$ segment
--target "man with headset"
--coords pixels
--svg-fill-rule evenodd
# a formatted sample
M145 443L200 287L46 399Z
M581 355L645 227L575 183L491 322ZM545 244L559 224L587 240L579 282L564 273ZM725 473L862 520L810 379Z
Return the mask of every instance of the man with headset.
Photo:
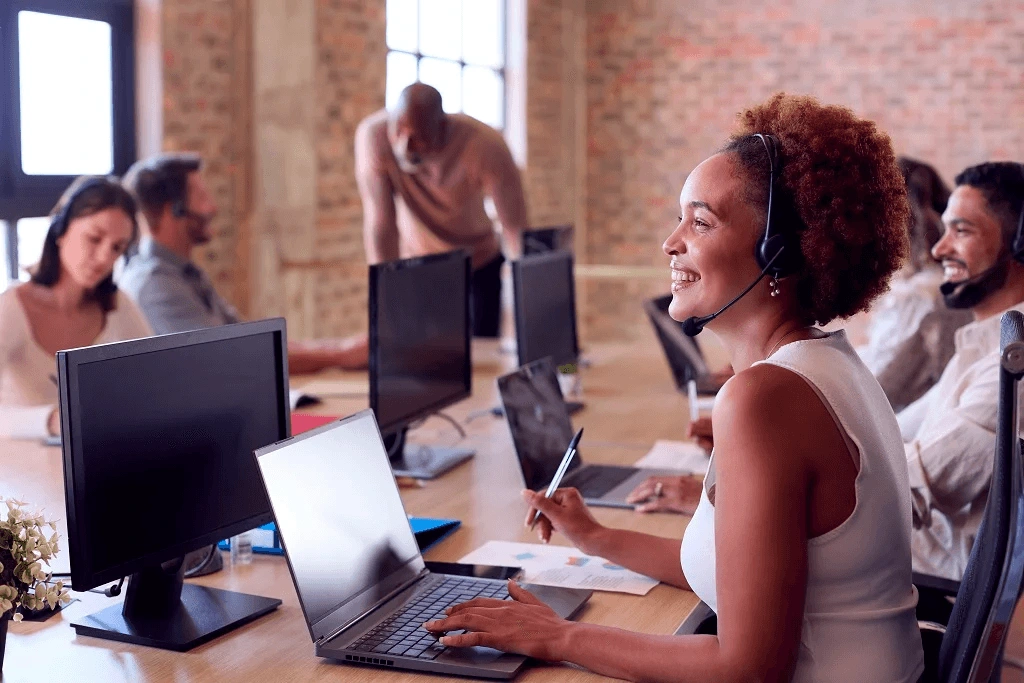
M990 162L967 168L955 178L956 187L943 214L944 234L932 249L933 257L942 263L945 283L940 288L947 307L969 310L975 319L955 333L955 353L935 386L898 415L907 454L913 505L914 532L911 538L915 571L961 580L987 500L992 471L998 401L1000 316L1009 309L1024 311L1024 165L1008 162Z
M137 252L130 257L118 280L118 285L135 300L157 335L240 322L237 310L219 295L209 278L192 260L193 249L212 240L210 225L218 210L203 178L201 158L193 154L162 154L136 163L125 176L124 183L135 196L150 231L140 242ZM328 367L358 369L367 366L368 340L364 333L347 339L312 342L289 341L289 370L294 373L312 372Z

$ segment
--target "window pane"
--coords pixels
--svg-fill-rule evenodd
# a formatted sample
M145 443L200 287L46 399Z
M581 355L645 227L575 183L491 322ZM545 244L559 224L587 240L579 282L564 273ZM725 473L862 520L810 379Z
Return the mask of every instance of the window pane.
M456 62L427 58L421 58L419 66L419 80L436 88L441 93L444 112L455 113L462 111L462 89L461 66Z
M497 72L489 68L468 66L463 69L463 112L495 128L503 127L504 101L503 80Z
M461 0L420 0L420 50L423 55L458 60L461 56L461 16L462 4Z
M501 14L502 0L463 0L463 59L466 63L499 68L504 65L504 44L503 23Z
M417 80L417 61L414 55L397 52L389 52L387 56L386 87L386 108L390 110L395 106L402 90Z
M26 218L18 220L16 225L18 246L17 250L19 270L19 280L28 281L28 269L38 263L41 256L44 242L50 223L50 217L38 217L36 218Z
M411 52L416 52L418 43L417 38L417 0L387 0L386 7L386 43L389 48Z
M23 11L18 14L20 71L22 170L29 175L61 175L106 174L113 170L111 44L111 25L105 22Z

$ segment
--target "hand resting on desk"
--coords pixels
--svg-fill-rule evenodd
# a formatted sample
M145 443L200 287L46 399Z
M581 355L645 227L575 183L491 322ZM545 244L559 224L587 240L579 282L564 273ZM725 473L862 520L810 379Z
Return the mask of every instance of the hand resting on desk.
M643 513L658 512L674 512L692 516L699 502L703 485L703 477L699 475L683 475L681 476L668 476L650 477L635 488L626 498L626 502L636 505L635 511Z

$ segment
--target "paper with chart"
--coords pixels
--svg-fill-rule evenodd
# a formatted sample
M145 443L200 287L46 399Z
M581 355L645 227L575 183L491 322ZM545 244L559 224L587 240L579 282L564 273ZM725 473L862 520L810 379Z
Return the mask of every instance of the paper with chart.
M690 442L663 440L657 440L649 452L642 458L634 463L635 467L650 469L675 469L691 474L706 474L710 456L697 444Z
M646 576L633 572L599 557L585 555L574 548L539 544L496 541L490 541L462 558L460 562L464 563L522 567L523 571L521 582L560 587L585 589L645 595L659 582Z

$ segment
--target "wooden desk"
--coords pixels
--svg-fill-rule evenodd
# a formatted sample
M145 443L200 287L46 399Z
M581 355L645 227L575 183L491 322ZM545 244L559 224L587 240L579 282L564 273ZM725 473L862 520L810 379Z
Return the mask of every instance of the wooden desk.
M389 681L439 680L443 677L340 665L316 657L283 557L256 556L250 566L231 567L196 582L223 588L279 598L285 603L271 614L189 652L177 653L77 636L69 624L75 618L109 606L114 601L95 593L74 593L78 601L46 622L11 624L2 682L9 683L60 681ZM586 409L573 419L587 429L583 450L588 461L629 464L643 455L656 438L682 439L688 418L685 399L675 391L664 358L652 342L649 346L598 346L586 354L593 365L582 374ZM462 528L426 554L428 559L454 561L490 539L535 541L521 526L526 510L518 494L522 484L505 421L483 413L466 423L467 443L477 450L475 459L423 487L401 490L410 514L462 519ZM19 497L46 510L50 516L64 518L61 450L24 442L0 441L0 495ZM697 601L692 593L660 584L645 597L596 592L580 620L653 633L671 633ZM474 396L446 411L461 423L498 402L494 378L515 364L511 356L500 354L493 343L474 344ZM640 516L628 510L594 509L601 523L675 537L681 536L688 518L672 515ZM600 680L599 676L569 666L535 665L517 679L527 682ZM457 434L444 420L431 419L410 438L454 444ZM365 398L331 398L313 412L342 415L367 407Z

